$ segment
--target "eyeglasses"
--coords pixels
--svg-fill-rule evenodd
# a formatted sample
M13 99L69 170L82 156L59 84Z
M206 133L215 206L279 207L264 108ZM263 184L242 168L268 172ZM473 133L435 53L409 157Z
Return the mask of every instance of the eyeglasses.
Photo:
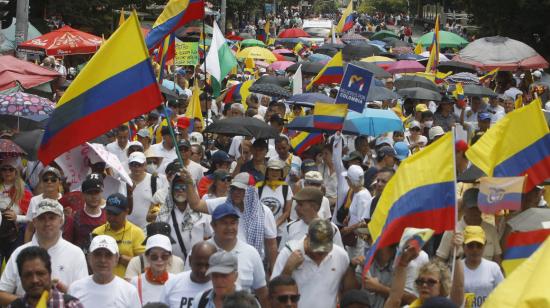
M57 177L46 177L42 178L42 181L46 183L55 183L59 180L58 179Z
M172 256L169 254L165 254L161 255L151 254L153 255L149 255L149 257L152 261L156 261L160 259L162 259L162 261L166 261Z
M173 189L176 191L186 191L186 187L187 189L186 185L174 185Z
M129 165L129 167L141 167L145 164L141 164L137 162L130 162Z
M227 176L229 177L222 178L221 181L226 182L231 182L232 178L233 177Z
M422 279L420 278L415 280L416 285L420 286L427 285L428 287L432 287L440 281L433 279Z
M290 300L293 303L299 302L300 296L299 294L295 294L293 295L281 295L276 297L277 301L281 303L286 303Z
M1 169L0 167L0 171L5 172L14 172L15 170L15 168L11 167L2 167Z

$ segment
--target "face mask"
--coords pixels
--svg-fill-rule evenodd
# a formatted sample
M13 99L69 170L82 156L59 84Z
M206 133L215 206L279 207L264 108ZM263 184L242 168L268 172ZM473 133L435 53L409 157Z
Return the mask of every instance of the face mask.
M433 126L433 121L425 121L424 124L425 127L430 128Z
M148 173L152 173L157 172L158 166L157 164L151 163L147 165L147 171Z
M179 203L184 202L186 201L186 197L185 196L177 195L178 196L174 196L174 200Z

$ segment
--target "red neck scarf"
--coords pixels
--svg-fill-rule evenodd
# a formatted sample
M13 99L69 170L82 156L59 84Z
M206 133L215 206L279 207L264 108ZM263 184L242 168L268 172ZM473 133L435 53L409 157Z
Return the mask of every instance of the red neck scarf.
M152 271L151 270L149 266L145 271L146 279L150 282L156 284L164 285L166 281L167 281L169 277L168 272L164 271L163 273L158 276L154 276Z

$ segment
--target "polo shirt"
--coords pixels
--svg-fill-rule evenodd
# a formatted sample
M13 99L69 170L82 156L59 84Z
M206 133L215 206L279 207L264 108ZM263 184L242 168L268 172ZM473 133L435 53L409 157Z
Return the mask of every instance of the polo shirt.
M289 223L285 228L280 243L279 250L283 249L288 241L292 241L301 240L307 235L309 227L303 220L299 219ZM342 241L340 232L338 228L335 224L331 222L334 231L335 231L333 239L333 244L338 245L344 249L344 246Z
M125 168L128 172L128 160L127 151L129 147L129 141L126 145L124 149L121 149L116 140L115 141L110 143L105 146L106 150L115 155L116 155L120 162Z
M123 229L116 231L111 229L109 223L103 225L96 228L92 233L94 235L108 235L112 237L116 240L119 250L120 255L123 255L132 257L144 253L145 248L142 244L145 238L143 231L138 227L127 220ZM123 278L125 277L126 267L118 263L114 270L115 275Z
M276 277L281 274L288 259L292 252L296 250L300 250L304 257L303 263L292 273L292 277L296 280L299 291L301 295L298 305L299 308L324 307L336 307L337 301L337 297L341 281L349 266L349 258L347 252L338 245L334 245L332 250L318 266L309 256L305 255L303 240L298 241L292 241L288 243L289 248L282 249L277 258L272 274L272 278Z
M51 258L52 279L57 279L67 286L75 281L88 276L88 269L85 257L81 249L60 237L56 244L51 247L47 250ZM39 246L38 242L35 234L31 241L15 249L7 263L0 279L0 290L5 292L14 294L21 298L25 293L21 283L16 262L17 257L21 251L25 248L33 246Z

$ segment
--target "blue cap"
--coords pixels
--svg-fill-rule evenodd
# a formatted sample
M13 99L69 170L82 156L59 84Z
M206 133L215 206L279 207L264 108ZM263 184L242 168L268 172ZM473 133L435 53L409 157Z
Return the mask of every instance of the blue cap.
M491 115L487 112L482 112L478 114L478 120L480 121L491 120Z
M240 215L234 207L230 202L225 202L217 207L213 212L212 215L212 220L214 221L218 220L227 216L234 216L240 219Z
M119 214L127 210L128 206L127 198L123 195L119 193L116 193L109 196L106 201L106 208L105 206L106 211L113 213L118 215Z
M403 160L409 156L409 149L408 145L404 142L400 141L401 142L396 142L394 145L394 149L396 153L396 159L397 157L400 161Z
M222 150L218 150L212 155L211 160L213 162L230 162L232 161L230 157L226 152Z

